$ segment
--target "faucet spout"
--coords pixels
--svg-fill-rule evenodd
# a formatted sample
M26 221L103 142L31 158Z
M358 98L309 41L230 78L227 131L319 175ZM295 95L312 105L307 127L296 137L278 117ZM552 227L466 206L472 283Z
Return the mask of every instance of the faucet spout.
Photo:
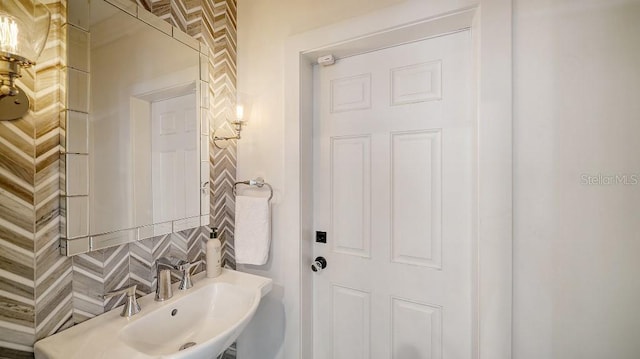
M156 262L156 277L157 281L156 288L155 301L163 301L171 298L173 295L171 283L171 270L178 270L178 266L180 263L180 261L174 258L160 257Z
M186 290L192 287L193 285L191 278L191 270L201 263L201 260L192 263L171 257L172 258L161 257L156 262L156 276L157 280L155 300L158 301L163 301L171 298L173 295L171 283L171 270L179 271L182 275L179 287L180 290Z

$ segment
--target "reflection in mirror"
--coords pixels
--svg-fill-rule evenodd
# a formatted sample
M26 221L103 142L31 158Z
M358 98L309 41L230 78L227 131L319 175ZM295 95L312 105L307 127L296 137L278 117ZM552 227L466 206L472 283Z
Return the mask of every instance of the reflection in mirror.
M199 72L199 56L198 52L130 15L103 1L93 1L91 5L91 26L90 69L91 73L90 132L90 234L98 234L196 216L200 214L198 132L196 85Z
M103 0L91 0L89 62L89 152L88 233L91 241L90 248L97 249L185 229L200 226L202 213L201 196L202 179L208 179L208 166L203 165L209 156L201 150L200 144L205 127L201 131L200 74L200 52L171 36L179 31L160 21L162 31ZM73 228L73 208L68 208L67 227ZM65 238L73 238L66 229ZM74 176L67 168L67 177ZM69 80L69 87L77 85Z

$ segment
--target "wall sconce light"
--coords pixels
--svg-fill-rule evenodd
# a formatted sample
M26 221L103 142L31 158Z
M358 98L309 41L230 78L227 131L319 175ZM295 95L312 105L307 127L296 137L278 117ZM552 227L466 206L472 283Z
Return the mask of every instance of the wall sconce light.
M32 0L31 4L25 5L24 2L0 0L0 120L13 120L21 118L29 110L29 100L25 93L14 82L21 77L21 70L35 65L35 61L43 49L48 35L51 15L46 6L36 0Z
M236 117L235 121L230 122L234 125L235 135L231 136L218 136L215 134L225 130L221 129L217 130L212 134L214 143L215 146L221 149L223 149L229 146L229 140L237 140L241 139L241 134L242 128L245 123L244 118L244 107L241 105L236 105Z

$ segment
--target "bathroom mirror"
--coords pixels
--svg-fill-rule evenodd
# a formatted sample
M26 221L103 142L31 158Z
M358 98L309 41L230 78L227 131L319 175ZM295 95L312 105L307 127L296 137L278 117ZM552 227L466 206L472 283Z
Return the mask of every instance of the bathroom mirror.
M63 209L66 213L62 247L64 255L72 255L175 232L208 224L208 192L209 170L208 159L207 86L206 71L200 69L200 63L207 67L206 54L197 41L132 3L120 0L71 1L69 6L88 6L90 15L86 29L70 27L68 33L69 61L68 100L65 165L65 177ZM86 38L88 55L86 70L71 67L77 54L76 46ZM73 152L81 138L73 138L83 118L86 118L86 152ZM89 96L83 105L82 86L87 86Z

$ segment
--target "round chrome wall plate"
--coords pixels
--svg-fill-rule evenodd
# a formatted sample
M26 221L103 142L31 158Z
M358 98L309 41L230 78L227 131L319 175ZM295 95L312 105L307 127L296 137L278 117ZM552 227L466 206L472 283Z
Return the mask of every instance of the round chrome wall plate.
M0 120L4 121L9 120L16 120L21 118L28 112L29 108L29 100L25 93L20 89L18 93L14 96L0 96Z

